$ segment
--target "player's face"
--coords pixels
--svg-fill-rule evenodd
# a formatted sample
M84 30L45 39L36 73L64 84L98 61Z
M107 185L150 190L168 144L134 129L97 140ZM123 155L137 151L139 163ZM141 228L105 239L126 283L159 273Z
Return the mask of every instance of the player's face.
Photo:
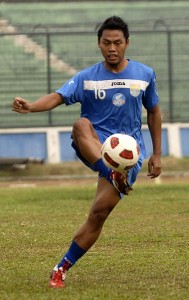
M129 40L126 40L124 35L122 31L120 30L111 30L107 29L103 31L103 32L99 42L99 47L103 56L105 60L105 64L112 66L121 65L124 61L125 52L129 44Z

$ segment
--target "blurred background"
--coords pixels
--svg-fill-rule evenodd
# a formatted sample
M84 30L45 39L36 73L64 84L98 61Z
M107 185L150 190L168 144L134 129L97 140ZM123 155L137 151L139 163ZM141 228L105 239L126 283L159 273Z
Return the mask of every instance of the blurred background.
M188 87L189 73L189 1L54 1L0 1L0 121L0 157L26 157L30 156L39 157L50 162L75 159L73 152L70 157L65 156L65 152L72 151L69 145L70 141L68 137L72 124L79 117L80 105L74 105L66 108L62 106L52 111L38 114L22 115L12 113L11 109L13 97L17 95L21 96L32 101L44 94L52 92L70 78L78 71L102 59L97 43L96 30L98 25L106 18L112 15L117 15L123 18L128 22L130 31L130 45L127 52L127 57L139 61L152 67L156 71L163 121L165 128L163 135L163 155L189 156L189 148L186 144L186 140L189 140L189 91ZM49 129L60 128L52 136L55 141L53 146L59 148L54 155L54 159L49 157L53 150L49 149L48 141L50 136ZM144 130L144 136L148 154L150 155L151 147L148 134ZM44 128L48 131L41 130L36 136L36 130L31 131L31 128ZM144 111L143 121L146 125L146 115ZM60 145L64 144L63 151ZM15 128L20 130L15 132Z

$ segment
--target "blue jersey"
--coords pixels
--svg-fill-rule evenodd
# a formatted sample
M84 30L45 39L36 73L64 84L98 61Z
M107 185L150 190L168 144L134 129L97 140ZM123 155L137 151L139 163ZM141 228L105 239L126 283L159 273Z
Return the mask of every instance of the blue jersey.
M97 132L100 132L107 137L114 133L124 133L133 136L137 141L140 147L141 153L141 158L145 158L146 156L144 144L141 131L142 121L142 107L144 106L148 111L158 104L158 97L156 85L156 77L153 69L143 64L132 60L128 60L128 65L124 70L118 73L113 73L104 67L104 63L100 62L76 74L72 79L67 82L60 88L56 92L62 95L63 98L66 105L70 105L80 101L81 105L81 117L84 117L90 120Z

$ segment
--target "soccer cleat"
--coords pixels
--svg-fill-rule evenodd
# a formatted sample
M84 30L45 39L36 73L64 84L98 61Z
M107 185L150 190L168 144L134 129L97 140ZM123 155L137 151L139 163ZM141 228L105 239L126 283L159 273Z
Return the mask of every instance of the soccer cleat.
M62 267L58 268L58 265L55 266L51 274L50 279L49 286L52 288L64 288L65 286L65 282L64 282L66 277L66 273L70 267L71 265L71 264L68 260Z
M64 280L65 278L62 268L62 267L58 269L58 268L56 265L51 274L49 285L52 288L64 288L65 286Z
M128 195L129 193L132 189L127 180L128 172L128 171L125 173L120 173L113 170L112 171L110 175L110 179L111 178L113 184L117 191L123 194Z

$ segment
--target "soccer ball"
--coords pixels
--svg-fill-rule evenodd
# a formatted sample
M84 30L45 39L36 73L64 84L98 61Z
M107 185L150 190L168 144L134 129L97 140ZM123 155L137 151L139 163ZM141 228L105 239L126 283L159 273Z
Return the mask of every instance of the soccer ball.
M134 166L137 162L139 158L140 153L140 149L135 139L132 137L128 135L124 134L113 134L106 139L102 146L101 150L101 154L103 161L107 167L121 173L129 169Z

